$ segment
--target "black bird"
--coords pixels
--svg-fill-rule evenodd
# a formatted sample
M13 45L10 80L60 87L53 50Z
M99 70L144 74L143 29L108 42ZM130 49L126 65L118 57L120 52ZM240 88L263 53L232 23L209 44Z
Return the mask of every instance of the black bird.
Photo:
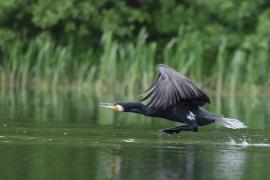
M116 111L127 112L131 112L141 114L147 116L164 118L169 120L178 122L185 123L185 125L164 129L160 131L168 133L170 134L177 133L181 131L191 131L198 132L198 126L203 126L215 122L227 128L235 129L246 128L245 124L238 120L234 119L225 118L207 111L206 109L202 108L206 103L210 103L209 97L201 90L189 79L168 66L160 63L159 68L159 74L157 79L153 85L150 88L140 95L141 98L141 102L125 102L107 103L101 103L100 105L103 107L110 108ZM142 102L146 102L146 105L142 103Z

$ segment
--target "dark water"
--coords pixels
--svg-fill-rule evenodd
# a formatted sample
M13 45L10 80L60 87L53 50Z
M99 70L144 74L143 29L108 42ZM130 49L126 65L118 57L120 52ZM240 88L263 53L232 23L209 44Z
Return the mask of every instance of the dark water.
M250 128L242 130L232 130L223 128L213 124L200 128L198 133L185 132L178 135L170 136L159 133L159 129L176 125L175 123L159 119L150 119L134 114L114 113L106 109L99 109L97 105L100 102L108 102L116 100L124 100L124 97L106 97L100 98L88 92L26 91L13 90L13 91L1 90L0 96L0 179L18 179L22 180L41 179L102 179L190 179L265 179L270 176L270 133L269 129L270 107L268 102L270 97L250 97L246 98L236 97L213 98L214 104L206 107L215 112L243 120Z

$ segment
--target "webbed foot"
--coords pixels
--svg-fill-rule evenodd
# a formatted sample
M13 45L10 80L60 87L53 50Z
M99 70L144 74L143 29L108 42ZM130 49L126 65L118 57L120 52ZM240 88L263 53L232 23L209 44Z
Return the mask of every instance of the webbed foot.
M181 129L182 128L175 127L173 128L168 128L160 130L160 132L164 132L170 134L175 134L173 133L177 134L180 133Z
M182 131L190 131L197 132L198 130L197 124L196 126L192 125L182 125L184 126L180 126L169 128L163 129L159 131L164 132L170 134L175 134L173 133L177 134L181 132Z

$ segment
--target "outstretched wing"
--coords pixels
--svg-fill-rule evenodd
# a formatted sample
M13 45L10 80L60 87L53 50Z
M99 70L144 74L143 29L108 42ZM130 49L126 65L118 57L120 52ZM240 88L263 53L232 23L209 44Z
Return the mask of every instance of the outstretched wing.
M150 88L140 95L142 101L147 101L147 106L154 109L164 109L171 106L175 105L184 101L189 101L196 105L201 106L205 105L206 103L210 103L209 97L196 86L191 80L180 74L178 72L164 64L159 64L159 70L160 72L156 81Z

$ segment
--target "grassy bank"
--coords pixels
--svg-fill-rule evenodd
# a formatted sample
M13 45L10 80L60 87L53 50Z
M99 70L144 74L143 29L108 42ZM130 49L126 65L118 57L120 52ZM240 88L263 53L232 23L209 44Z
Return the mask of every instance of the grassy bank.
M34 39L25 46L26 43L22 40L13 44L11 48L6 50L0 65L0 83L2 87L20 87L25 88L29 87L48 88L66 88L85 89L99 91L105 91L109 87L119 91L126 92L127 94L135 92L139 89L144 89L151 84L157 72L156 65L160 63L168 64L188 76L199 85L214 91L219 94L224 92L232 94L239 93L239 91L251 91L256 92L261 87L267 87L270 83L270 67L269 44L256 41L247 39L243 39L243 44L238 48L234 50L227 47L230 41L226 36L220 38L219 44L214 48L205 42L208 42L196 32L189 33L181 29L176 37L173 38L161 48L154 42L147 42L148 35L143 28L138 35L136 42L122 42L115 40L110 32L105 32L102 37L97 48L91 46L80 52L76 51L78 44L70 43L67 45L55 45L49 36L40 36Z

